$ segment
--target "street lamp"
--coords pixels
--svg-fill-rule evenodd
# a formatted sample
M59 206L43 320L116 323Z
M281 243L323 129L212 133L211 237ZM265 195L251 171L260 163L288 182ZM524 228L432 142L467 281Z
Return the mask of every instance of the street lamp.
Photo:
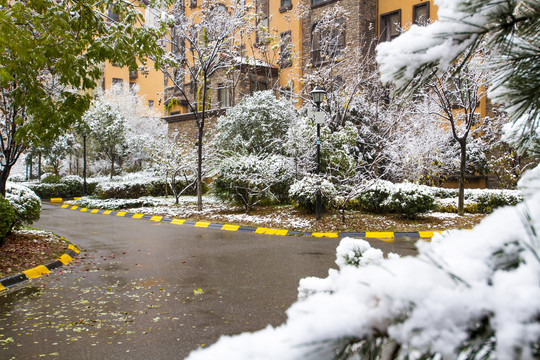
M317 112L320 112L320 106L326 94L326 91L317 85L311 92L311 96L314 103L316 104ZM321 125L319 121L317 121L317 175L320 175L320 125ZM321 211L322 206L322 202L320 188L316 195L316 218L318 221L321 217L322 209Z
M83 137L83 196L87 195L87 166L86 147L86 139L87 135L85 130L82 135Z

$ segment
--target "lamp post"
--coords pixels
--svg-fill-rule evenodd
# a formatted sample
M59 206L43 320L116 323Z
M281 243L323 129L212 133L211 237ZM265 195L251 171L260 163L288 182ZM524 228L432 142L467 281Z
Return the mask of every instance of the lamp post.
M86 137L87 137L86 133L83 133L83 180L83 196L86 196L87 194L87 183L86 172L87 168L86 153Z
M316 104L317 112L320 112L320 106L326 94L326 91L317 85L311 92L311 96L314 103ZM319 121L317 121L317 175L320 175L320 125L321 125ZM319 220L322 215L322 202L320 188L316 195L316 219Z

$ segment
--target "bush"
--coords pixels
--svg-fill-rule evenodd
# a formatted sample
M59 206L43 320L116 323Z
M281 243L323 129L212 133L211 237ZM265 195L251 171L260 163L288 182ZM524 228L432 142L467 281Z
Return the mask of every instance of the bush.
M43 199L54 198L58 197L63 198L69 198L83 195L83 180L78 176L71 175L61 178L51 174L43 178L43 180L39 183L30 183L27 185L31 190L35 192L37 196ZM87 193L92 194L95 188L96 184L95 182L87 182Z
M114 199L98 200L94 198L84 197L73 202L73 204L77 205L81 207L91 208L95 208L113 210L117 210L131 208L150 207L157 206L163 203L153 198L147 197L143 197L136 199Z
M131 175L133 176L127 176L119 180L107 181L102 181L95 185L95 190L91 192L88 191L89 194L93 194L100 199L134 199L145 196L165 196L167 185L163 179L155 177ZM177 182L176 187L180 189L180 190L187 185L181 182ZM192 195L196 193L196 189L194 188L190 191L183 194L187 195ZM206 188L203 183L203 193L205 192Z
M241 156L243 155L235 154L221 160L217 168L217 175L212 184L214 193L222 199L230 201L243 207L247 212L254 206L262 202L282 202L288 200L288 191L292 177L291 166L282 156L276 155L261 156L253 155Z
M412 190L400 190L392 194L388 201L391 211L399 214L408 219L415 219L420 214L425 213L435 208L435 201L433 197L425 193Z
M0 194L0 245L2 245L4 241L5 236L11 231L16 219L16 215L11 203Z
M61 178L60 176L50 173L45 173L47 174L43 174L40 180L41 183L50 184L56 184L60 182Z
M480 195L476 198L478 212L489 214L496 208L509 205L516 205L522 200L517 197L505 195L506 194L502 193L487 193Z
M434 192L428 187L409 183L393 184L387 181L377 181L376 183L364 191L357 199L361 210L376 214L393 213L397 213L409 219L414 219L420 214L427 212L436 208L435 201Z
M69 197L63 194L67 194L67 189L66 185L57 183L28 183L28 187L37 194L40 198L45 199L59 197Z
M316 176L306 176L292 185L289 191L289 195L296 203L298 207L309 211L313 213L315 212L317 191L321 191L322 207L322 211L328 209L331 201L334 197L336 192L335 186L327 180Z
M39 220L41 209L41 202L39 197L30 189L24 186L13 184L9 184L6 188L6 198L10 203L15 213L15 219L13 227L17 227L24 224L30 224Z
M371 188L373 189L368 189L361 194L357 198L358 203L361 210L371 213L380 214L386 213L390 210L387 204L387 200L390 196L390 191L386 188Z
M65 185L65 187L66 195L62 196L63 197L69 197L82 196L83 194L83 180L81 177L74 175L70 175L62 178L60 181L61 184ZM88 193L88 188L87 191Z

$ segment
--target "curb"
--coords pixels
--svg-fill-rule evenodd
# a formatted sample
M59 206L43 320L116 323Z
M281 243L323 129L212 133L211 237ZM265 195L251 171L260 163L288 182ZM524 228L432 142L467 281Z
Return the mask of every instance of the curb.
M54 270L70 263L80 252L73 244L62 237L59 237L68 243L68 251L56 260L45 265L41 265L21 272L21 273L0 279L0 294L9 288L15 286L31 279L37 278L47 274Z
M82 197L75 197L71 198L43 198L40 200L44 201L48 201L52 203L63 203L64 201L73 200L77 200L81 198Z
M304 232L270 228L245 226L228 224L220 224L203 221L197 221L175 218L171 218L119 211L96 209L92 209L69 204L62 204L62 208L95 214L107 215L152 221L157 223L161 222L176 225L185 225L203 228L209 228L227 231L234 231L260 234L284 236L306 236L323 238L335 238L352 237L375 238L387 242L393 242L395 238L410 239L431 239L435 233L440 233L443 231L427 231L405 232L335 232L331 233L313 232Z

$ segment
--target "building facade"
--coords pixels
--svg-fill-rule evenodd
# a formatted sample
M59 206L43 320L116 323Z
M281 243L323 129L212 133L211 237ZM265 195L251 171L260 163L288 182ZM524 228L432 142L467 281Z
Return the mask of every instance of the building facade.
M103 74L100 87L104 90L109 90L113 85L118 84L131 89L138 88L138 95L142 96L147 105L163 117L164 113L164 74L159 70L155 70L153 61L148 59L144 71L139 70L130 72L128 68L119 66L106 61L103 66ZM145 21L144 26L154 26L157 22L159 18L159 11L148 7L139 6L139 10L144 14ZM161 46L167 49L167 42L165 38L161 42ZM148 1L143 0L139 3L148 3Z

